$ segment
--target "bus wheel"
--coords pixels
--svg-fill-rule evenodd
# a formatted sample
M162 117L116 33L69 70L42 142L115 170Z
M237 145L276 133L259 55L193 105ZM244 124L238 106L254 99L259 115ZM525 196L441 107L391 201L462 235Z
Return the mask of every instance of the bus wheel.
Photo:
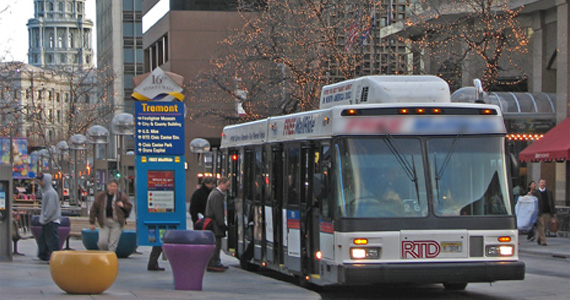
M444 286L446 290L463 290L466 288L467 284L468 283L443 283L443 287Z

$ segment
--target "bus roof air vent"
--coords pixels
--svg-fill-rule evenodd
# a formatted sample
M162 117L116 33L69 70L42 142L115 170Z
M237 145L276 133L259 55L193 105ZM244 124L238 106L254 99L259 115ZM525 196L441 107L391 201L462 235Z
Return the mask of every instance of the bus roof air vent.
M366 76L348 80L333 84L327 85L322 88L320 100L320 109L324 109L340 105L349 105L355 103L424 103L428 102L445 103L450 103L450 94L449 85L442 79L438 77L430 75L378 75L376 76Z

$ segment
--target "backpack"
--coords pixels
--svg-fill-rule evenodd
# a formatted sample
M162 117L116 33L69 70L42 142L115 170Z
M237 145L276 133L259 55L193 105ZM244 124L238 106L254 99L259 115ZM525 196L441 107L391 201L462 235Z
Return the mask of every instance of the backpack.
M208 230L213 231L213 219L211 218L203 217L205 218L200 218L194 225L194 230Z
M131 210L129 210L122 208L122 210L124 214L125 220L129 218ZM122 197L122 195L121 191L118 191L117 198L119 201Z

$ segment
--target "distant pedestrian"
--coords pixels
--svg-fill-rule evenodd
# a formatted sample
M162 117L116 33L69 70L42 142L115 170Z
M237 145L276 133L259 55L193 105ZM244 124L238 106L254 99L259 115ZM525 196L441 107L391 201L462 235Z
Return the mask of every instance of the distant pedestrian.
M527 195L534 197L538 202L538 198L535 196L534 196L534 192L536 189L536 185L535 181L530 181L528 185L526 196ZM535 228L534 228L536 224L533 224L527 235L527 240L532 241L534 241L536 237L535 230ZM536 213L538 214L538 207Z
M202 182L201 186L193 193L191 197L190 204L189 212L191 216L193 224L197 222L199 218L200 213L203 217L205 214L206 206L208 197L212 189L216 186L216 182L214 177L205 177Z
M539 211L537 221L537 226L538 236L537 243L543 246L547 246L546 237L546 226L550 225L551 218L556 218L556 211L554 198L552 192L546 188L546 180L541 178L538 185L538 189L533 192L533 195L538 198L539 206Z
M98 245L99 250L106 250L115 252L121 235L123 226L126 222L126 217L130 212L132 208L132 204L126 195L118 190L118 181L112 180L107 185L105 191L102 191L97 194L91 208L89 220L91 230L95 231L95 221L100 225Z
M230 181L227 177L223 177L218 180L218 186L212 190L208 197L205 213L205 217L212 218L213 220L213 230L216 241L216 248L208 264L207 271L223 272L228 268L221 263L220 255L221 247L221 241L225 234L227 227L224 221L224 202L226 194L230 187Z
M40 174L37 176L38 182L42 189L42 201L39 221L42 227L41 233L38 239L38 259L42 261L49 261L52 252L59 250L59 237L58 230L60 223L61 211L58 193L52 188L52 178L51 174Z

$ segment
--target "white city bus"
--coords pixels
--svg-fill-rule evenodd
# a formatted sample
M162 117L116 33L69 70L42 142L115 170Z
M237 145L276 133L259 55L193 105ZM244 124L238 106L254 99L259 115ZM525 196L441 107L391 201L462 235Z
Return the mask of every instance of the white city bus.
M463 289L470 282L487 282L524 279L525 265L518 260L518 236L510 198L504 141L506 132L500 109L495 105L450 103L448 85L441 79L431 76L369 76L323 87L320 110L275 117L223 128L218 172L229 177L232 183L226 205L228 232L223 249L241 259L243 268L265 267L297 277L303 283L309 282L319 285L356 285L395 282L443 283L447 289Z

